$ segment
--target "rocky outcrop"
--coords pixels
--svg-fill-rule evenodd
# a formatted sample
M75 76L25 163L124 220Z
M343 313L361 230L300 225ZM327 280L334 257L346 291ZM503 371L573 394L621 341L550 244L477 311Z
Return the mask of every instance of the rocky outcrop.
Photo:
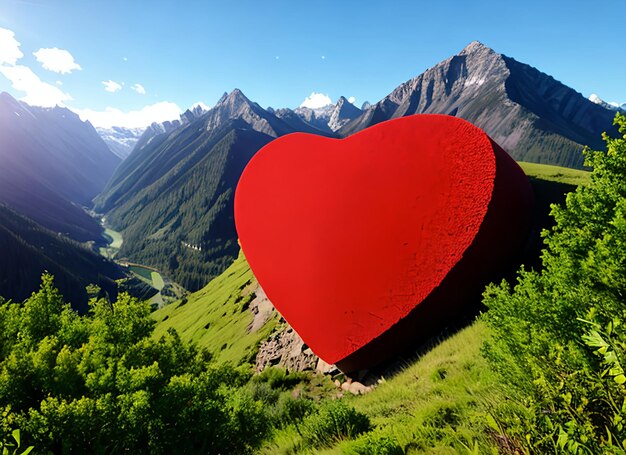
M315 370L319 359L290 326L286 325L276 332L260 346L256 359L256 371L259 372L269 366L280 366L289 371L298 371Z
M248 327L248 333L254 333L264 326L274 314L275 310L272 304L267 297L260 285L256 284L256 286L252 292L254 293L254 298L250 303L250 310L253 314L253 321Z
M331 114L328 122L328 126L333 132L338 130L350 121L361 115L362 111L347 100L345 97L341 96L335 106Z

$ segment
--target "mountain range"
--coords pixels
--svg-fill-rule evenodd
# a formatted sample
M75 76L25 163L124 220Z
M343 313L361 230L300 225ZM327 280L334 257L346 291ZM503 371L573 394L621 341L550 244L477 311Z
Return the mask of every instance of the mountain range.
M325 133L334 133L347 123L362 114L362 110L350 103L345 97L341 96L335 105L330 104L319 108L299 107L293 110L286 108L276 109L268 108L268 111L289 123L298 130L303 130L298 121L302 121L319 130Z
M91 206L93 197L98 194L120 161L109 149L90 123L81 121L76 114L65 108L42 108L30 106L13 98L8 93L0 93L0 244L0 295L19 301L27 297L37 288L42 272L49 271L55 275L55 283L77 310L87 311L87 297L85 287L90 283L96 284L113 296L117 291L116 280L125 276L121 269L95 252L97 245L105 243L100 224L82 208Z
M0 204L0 281L0 296L18 301L24 300L39 286L41 275L45 270L55 275L55 284L76 310L83 312L87 311L87 294L85 289L88 284L96 284L114 298L118 290L115 281L126 276L117 264L104 258L86 246L45 228L26 217L21 215L4 205Z
M475 41L461 51L403 84L375 104L366 103L360 109L341 96L335 104L320 108L264 109L237 89L225 94L208 110L198 105L184 112L178 120L150 125L144 130L119 128L100 132L112 146L116 140L121 148L112 153L89 122L83 122L71 111L58 107L50 109L31 107L5 94L0 95L0 158L4 164L0 171L0 202L46 229L80 241L102 242L102 227L82 209L95 203L94 210L105 216L112 227L122 232L124 240L118 257L157 268L189 290L197 290L232 263L239 249L233 218L233 194L241 172L257 150L275 138L296 131L342 138L385 120L418 113L441 113L462 117L479 126L516 159L579 168L583 162L581 152L584 145L601 148L601 133L611 128L614 111L590 100L535 68L498 53ZM132 143L133 151L122 161Z
M498 53L476 41L471 43L458 54L443 61L416 77L402 84L356 119L350 122L339 130L339 134L344 137L379 122L411 114L428 113L448 114L464 118L482 128L516 160L558 165L579 168L583 167L583 158L580 152L585 145L600 149L604 147L600 133L611 129L614 112L590 101L577 92L531 66Z
M626 103L621 104L614 102L607 102L603 100L595 94L591 94L588 99L592 102L612 111L619 111L626 112Z
M0 193L0 201L21 214L27 216L48 229L65 234L78 241L101 241L102 227L83 210L81 206L90 207L93 199L102 189L121 160L111 152L90 123L81 121L78 115L68 109L59 107L51 108L34 107L16 100L7 93L0 93Z
M96 130L100 136L112 152L122 160L128 157L146 129L147 128L127 128L119 126L114 126L109 128L96 127Z
M239 176L247 163L257 150L278 136L296 131L291 125L247 99L240 90L234 90L229 94L225 94L213 108L199 117L172 130L146 132L130 156L120 165L103 191L95 200L97 212L105 213L110 224L124 233L124 242L118 255L159 268L188 289L196 290L225 269L237 254L238 248L233 216L233 195ZM316 130L305 125L311 132Z
M132 153L119 167L103 191L96 199L96 210L106 214L110 223L125 234L121 255L160 269L190 290L196 290L222 271L236 256L238 249L233 221L232 200L237 181L245 165L259 148L276 137L297 131L342 138L385 120L418 113L442 113L462 117L481 127L516 159L579 168L584 164L581 151L585 145L602 148L601 133L611 128L614 113L534 68L497 53L479 42L472 42L457 55L447 59L399 86L379 102L360 109L341 96L336 104L320 108L266 109L251 101L238 89L223 95L214 107L205 112L197 112L181 120L152 126L146 130Z

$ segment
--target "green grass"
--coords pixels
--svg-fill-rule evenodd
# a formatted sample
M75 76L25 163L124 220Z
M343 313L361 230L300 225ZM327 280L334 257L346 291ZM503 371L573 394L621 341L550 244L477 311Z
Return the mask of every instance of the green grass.
M182 337L209 349L219 362L226 361L238 364L252 360L256 353L259 343L270 335L277 323L278 318L275 314L261 329L253 333L247 331L253 319L253 315L247 306L254 295L250 295L254 278L244 257L240 254L239 258L221 275L213 280L205 287L182 300L171 304L153 313L154 318L158 323L153 336L159 337L171 327L175 328Z
M588 183L590 178L590 172L582 170L550 165L525 162L517 162L520 166L529 177L548 181L557 182L569 185L578 185Z
M374 430L355 441L344 441L332 448L313 453L354 453L354 446L362 444L364 439L390 438L407 453L469 453L468 448L479 447L479 453L491 453L497 449L497 441L486 417L497 406L506 399L495 374L488 368L486 361L480 354L482 344L489 334L484 322L477 321L434 347L417 360L407 362L403 370L386 379L368 394L361 396L347 396L342 399L368 416L374 426ZM264 453L310 453L301 447L301 440L295 427L291 426L276 433L272 441L264 446Z
M276 431L260 452L267 454L319 453L324 454L363 453L362 446L390 439L408 454L507 453L505 446L512 443L502 433L490 416L500 415L513 407L497 378L480 353L480 348L489 335L488 328L479 320L450 337L442 340L418 358L407 361L401 370L387 377L369 394L361 396L346 395L342 399L370 418L375 429L353 441L343 441L330 448L316 450L304 447L302 438L294 424ZM158 322L155 336L159 336L172 326L184 337L206 347L216 355L218 361L228 361L238 364L251 359L259 342L267 338L277 324L277 315L257 333L251 334L246 331L253 317L247 306L250 289L255 279L241 254L233 265L204 288L188 297L153 313ZM531 163L519 163L532 181L536 199L534 219L537 229L547 226L549 221L549 204L562 201L564 193L589 180L589 172ZM328 386L328 377L319 377L321 382L308 393L317 394L316 399L327 400L335 397L340 390Z
M165 284L163 279L160 273L153 271L152 270L151 275L152 286L156 289L160 291L164 288Z

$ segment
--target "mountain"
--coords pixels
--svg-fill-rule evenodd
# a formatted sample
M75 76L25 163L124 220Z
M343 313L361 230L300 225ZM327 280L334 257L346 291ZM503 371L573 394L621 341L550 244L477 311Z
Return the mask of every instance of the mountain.
M207 110L204 105L197 103L188 109L177 119L160 123L154 122L142 131L143 132L135 143L133 148L141 148L144 146L156 136L173 131L181 126L189 124L205 114Z
M224 270L235 258L239 250L233 216L234 189L245 166L258 149L276 137L296 131L291 125L252 102L240 90L236 90L224 95L213 108L194 120L173 129L142 138L131 154L118 168L99 197L95 198L96 210L104 214L115 229L123 231L124 241L118 257L125 256L136 262L156 267L190 290L197 290Z
M318 134L322 134L331 135L347 123L362 114L361 110L349 102L345 97L341 96L335 105L329 105L314 109L306 107L299 107L293 110L285 108L275 110L267 109L298 130L305 131L306 126L302 126L303 123L317 130Z
M341 128L338 132L341 136L346 136L382 121L416 113L438 113L459 116L482 128L516 160L581 168L583 164L583 158L580 152L585 144L598 149L604 148L600 133L611 129L614 113L586 99L579 93L532 67L500 54L478 42L472 42L457 55L447 59L399 86L387 96Z
M328 125L331 116L334 109L334 105L330 104L329 105L317 108L299 107L292 111L307 123L323 131L332 131Z
M97 284L114 298L117 291L117 285L114 280L125 277L121 269L114 263L109 261L78 243L45 228L33 221L0 204L0 282L0 295L20 302L28 297L34 289L38 288L42 272L47 271L54 275L55 283L64 296L71 302L73 307L82 312L87 312L87 294L84 288L90 284Z
M626 111L626 103L621 104L613 102L606 102L600 98L595 94L591 94L588 99L592 102L601 106L607 109L615 111Z
M274 109L270 107L266 110L281 119L296 131L301 131L321 135L329 135L331 132L324 121L316 126L316 123L310 123L304 119L301 115L297 114L294 110L287 108Z
M30 106L13 98L7 93L0 93L0 193L0 201L22 214L51 230L65 234L79 241L100 240L102 229L80 206L91 206L92 200L102 189L120 161L109 149L89 122L82 122L76 114L65 108L43 108Z
M142 135L146 128L127 128L118 126L114 126L110 128L106 128L96 127L96 130L111 151L121 159L125 159L131 152L135 145Z
M338 130L350 121L356 118L362 114L361 110L348 101L345 97L341 96L334 107L328 122L329 128L334 132Z

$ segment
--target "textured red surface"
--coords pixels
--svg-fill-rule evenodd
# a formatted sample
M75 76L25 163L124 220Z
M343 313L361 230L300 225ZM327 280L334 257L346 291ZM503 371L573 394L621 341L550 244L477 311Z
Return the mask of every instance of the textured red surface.
M361 368L378 361L404 343L442 321L453 307L444 301L433 306L428 299L459 263L475 241L493 198L496 175L496 154L501 151L482 130L461 119L440 115L417 115L385 122L341 140L299 133L281 137L261 149L249 163L241 177L235 196L235 220L242 248L256 277L277 309L316 354L329 363L344 362L346 369ZM514 195L528 182L519 178L520 183L504 189ZM514 162L507 173L517 177L524 174ZM414 314L425 300L429 310L416 319ZM480 255L502 247L496 242L476 253ZM386 332L388 340L385 345L380 343Z

